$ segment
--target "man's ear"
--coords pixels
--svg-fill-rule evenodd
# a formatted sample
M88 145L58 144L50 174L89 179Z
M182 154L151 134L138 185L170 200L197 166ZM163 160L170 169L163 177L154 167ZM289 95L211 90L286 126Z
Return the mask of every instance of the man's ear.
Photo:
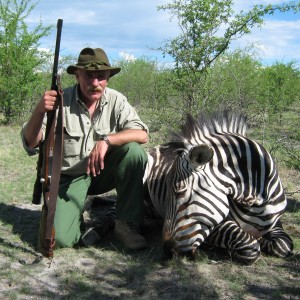
M79 71L78 70L74 70L74 74L77 81L78 83L79 81L78 77L79 75Z
M110 77L110 71L108 70L106 75L107 83L109 81Z

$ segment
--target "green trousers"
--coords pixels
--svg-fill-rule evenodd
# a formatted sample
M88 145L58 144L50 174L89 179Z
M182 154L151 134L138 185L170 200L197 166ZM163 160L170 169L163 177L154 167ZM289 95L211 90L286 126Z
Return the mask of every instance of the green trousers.
M147 155L143 148L137 143L129 143L119 147L114 147L105 155L104 168L100 174L95 177L84 175L75 178L68 176L61 176L59 191L56 208L54 223L56 247L72 247L79 241L81 234L80 228L84 203L86 199L87 195L95 195L107 192L115 188L117 192L118 197L116 205L116 218L122 220L134 223L138 225L143 221L143 204L144 200L143 177L147 161Z

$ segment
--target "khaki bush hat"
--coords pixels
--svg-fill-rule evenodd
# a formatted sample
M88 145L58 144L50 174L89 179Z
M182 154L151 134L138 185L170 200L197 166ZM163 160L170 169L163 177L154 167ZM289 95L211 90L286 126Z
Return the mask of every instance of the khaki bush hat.
M78 59L78 63L75 65L70 65L67 69L67 73L70 74L74 74L75 69L82 69L86 71L102 71L109 70L110 72L110 77L111 77L120 72L121 68L116 67L112 67L110 64L107 56L103 49L99 48L91 49L93 48L84 48L80 53Z

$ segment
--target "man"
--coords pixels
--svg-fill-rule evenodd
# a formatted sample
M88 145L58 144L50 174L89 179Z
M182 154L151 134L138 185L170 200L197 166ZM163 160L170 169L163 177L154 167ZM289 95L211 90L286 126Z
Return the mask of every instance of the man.
M63 93L64 103L64 142L63 157L59 190L54 221L56 247L71 247L78 243L81 237L80 226L83 207L87 195L101 194L116 188L118 199L116 203L116 220L114 230L115 237L122 241L127 248L134 249L145 248L146 242L143 236L139 234L139 225L143 218L143 185L142 180L148 156L140 145L148 141L148 128L140 119L133 107L128 103L126 97L120 93L107 87L109 78L120 72L120 68L112 67L105 52L101 49L86 48L81 51L76 65L72 65L67 68L67 73L75 75L77 82L75 86L64 89ZM45 135L45 113L55 109L57 105L56 90L46 91L36 106L29 121L23 126L22 133L23 144L28 154L31 155L37 152L36 148Z

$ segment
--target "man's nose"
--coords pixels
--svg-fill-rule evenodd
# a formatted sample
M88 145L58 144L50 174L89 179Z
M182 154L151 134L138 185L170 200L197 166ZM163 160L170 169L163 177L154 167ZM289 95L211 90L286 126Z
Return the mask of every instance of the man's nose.
M92 85L97 86L100 84L100 80L96 77L94 77L91 81Z

